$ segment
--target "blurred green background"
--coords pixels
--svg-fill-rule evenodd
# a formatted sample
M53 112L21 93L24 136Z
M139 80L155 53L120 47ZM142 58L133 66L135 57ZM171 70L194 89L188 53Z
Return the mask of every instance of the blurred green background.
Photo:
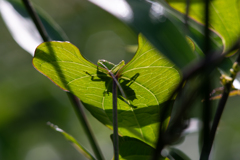
M69 101L65 93L48 79L34 69L31 62L33 57L17 45L11 36L1 17L0 20L0 160L70 160L85 159L65 140L63 136L50 128L45 124L49 121L57 125L76 138L82 144L91 151L91 148ZM128 46L137 44L137 34L114 17L101 9L84 0L32 0L33 3L43 9L57 22L67 35L71 43L75 44L86 58L94 63L99 59L105 59L117 63L123 59L127 62L133 57L134 53L127 49ZM216 144L213 151L213 159L221 160L232 159L240 159L240 119L238 115L240 111L239 105L240 101L239 97L234 97L229 99L219 128L219 132L216 137ZM96 120L86 111L93 130L107 160L111 159L113 154L112 145L110 138L111 131ZM197 134L190 134L185 140L183 144L177 146L190 156L193 159L198 159L198 139ZM199 115L199 108L195 108L190 116L195 117Z

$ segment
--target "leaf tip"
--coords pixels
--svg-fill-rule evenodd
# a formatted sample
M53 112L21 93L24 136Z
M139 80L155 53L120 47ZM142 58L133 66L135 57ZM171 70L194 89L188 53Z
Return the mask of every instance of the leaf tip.
M48 125L53 129L59 132L63 132L63 130L56 125L52 124L54 123L48 122L47 121L47 125Z

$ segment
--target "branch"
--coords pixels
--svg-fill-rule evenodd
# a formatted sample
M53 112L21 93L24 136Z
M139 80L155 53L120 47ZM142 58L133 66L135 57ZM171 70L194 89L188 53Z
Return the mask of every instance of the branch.
M112 94L113 96L113 138L114 154L114 160L119 160L119 147L118 132L118 115L117 110L118 112L117 107L117 83L113 80Z
M199 146L201 146L200 149L202 146L202 144L208 143L210 136L209 138L210 129L211 111L211 103L208 97L209 97L209 93L211 93L211 81L208 73L203 79L202 87L201 91L202 89L203 96L206 100L202 103L203 107L202 106L202 111L201 115L203 123L203 127L200 136ZM204 51L202 51L206 54L209 54L210 49L209 26L209 0L205 0L205 25L204 30L205 36L203 40L204 46ZM206 69L207 71L207 68Z
M223 111L225 107L225 105L229 96L229 95L231 88L233 82L236 77L236 75L239 69L240 58L240 54L238 53L239 54L238 57L233 65L232 69L230 69L231 73L231 80L227 81L225 85L224 83L224 89L222 97L219 102L216 113L214 118L212 127L210 132L209 141L205 143L204 143L201 155L200 156L200 160L207 160L210 154L211 150L214 140L217 128L222 115Z

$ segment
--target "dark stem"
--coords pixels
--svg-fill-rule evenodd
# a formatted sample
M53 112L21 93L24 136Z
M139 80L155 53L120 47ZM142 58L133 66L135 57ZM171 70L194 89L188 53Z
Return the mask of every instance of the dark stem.
M202 144L206 144L209 142L210 136L209 138L210 130L211 110L211 103L209 99L209 95L211 92L211 81L209 77L209 73L210 74L208 71L208 68L204 69L206 70L205 73L208 73L206 76L206 78L203 78L203 92L205 101L203 103L202 111L202 115L203 127L202 132L199 144L201 148L202 146ZM210 46L209 41L210 43L209 36L209 0L205 0L205 25L204 29L205 37L203 40L205 45L204 46L204 50L205 55L209 55L210 53Z
M203 144L205 144L209 142L210 137L209 136L210 132L210 128L211 112L211 103L209 99L209 93L211 92L209 83L210 81L210 79L208 78L206 78L205 83L203 86L203 90L205 91L201 92L205 94L203 96L205 101L203 103L202 114L203 128L200 136L201 136L199 140L200 140L199 143L199 147L202 148Z
M158 138L156 146L156 150L154 152L152 156L152 159L150 160L158 160L161 155L161 153L165 145L164 138L164 132L162 128L164 126L162 125L163 121L161 119L160 123L159 130ZM167 107L163 108L163 111L165 108ZM166 106L168 106L167 103Z
M228 98L230 89L231 87L231 83L227 84L224 88L224 91L217 108L217 110L214 118L212 127L210 132L209 141L205 143L204 143L202 151L200 158L200 160L208 160L208 158L210 154L212 146L215 136L218 125L222 114L226 103Z
M113 97L113 138L114 154L114 160L119 160L119 147L118 132L118 120L117 105L117 85L115 81L113 81L112 91Z
M73 105L75 112L77 115L80 121L87 136L92 148L94 153L98 160L104 160L103 156L101 152L97 142L93 134L89 124L86 117L85 113L83 109L83 105L82 104L77 97L72 94L68 92L67 93L67 94L70 100ZM46 42L50 40L50 39L39 17L29 1L27 0L22 0L26 9L31 17L41 36L44 42Z
M204 143L202 151L200 156L200 160L208 160L211 150L214 140L216 132L218 126L224 109L231 90L232 83L235 78L236 74L237 74L234 65L233 66L233 72L235 72L231 74L232 81L227 82L224 86L224 88L223 93L218 105L216 113L214 118L212 127L210 133L209 137L209 141L205 143ZM240 55L238 52L238 56L235 62L238 66L236 67L239 67L240 59Z
M206 135L208 133L205 133L206 138L204 140L202 151L200 156L200 160L208 160L210 155L212 146L215 138L217 128L219 123L229 95L232 83L232 81L226 83L224 87L224 91L222 97L219 102L216 113L214 118L212 127L209 135ZM205 0L205 25L206 23L205 30L205 36L208 36L209 35L209 31L208 27L209 23L209 0ZM209 47L210 47L209 43L209 39L210 38L206 37L205 41L205 45L206 53L209 52ZM240 61L240 57L238 54L238 57L236 61L238 62ZM233 79L234 81L235 75L232 74L231 76ZM206 125L208 124L203 124ZM204 123L206 123L205 121Z

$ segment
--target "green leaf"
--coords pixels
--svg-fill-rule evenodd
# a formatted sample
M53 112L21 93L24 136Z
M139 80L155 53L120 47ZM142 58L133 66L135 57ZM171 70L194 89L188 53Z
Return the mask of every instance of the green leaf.
M201 49L203 49L205 44L204 43L203 39L205 38L204 31L204 25L198 23L192 19L190 17L188 20L188 28L186 28L185 17L184 12L185 14L185 10L181 13L174 9L164 0L158 0L164 7L166 9L168 17L171 18L172 22L182 31L185 31L187 36L191 38ZM209 36L210 40L209 41L211 48L217 50L222 50L222 46L223 46L221 38L220 39L219 34L212 30L209 30L210 35Z
M8 0L10 1L2 0L0 2L0 9L1 15L5 23L11 34L14 39L19 45L21 47L28 52L33 56L36 48L39 44L43 42L42 38L41 37L30 16L25 8L22 3L21 3L17 1ZM66 40L67 38L66 36L59 26L40 8L36 7L39 16L51 40Z
M127 137L120 137L119 135L119 159L122 160L146 160L151 159L154 149L154 148L141 141L138 140L138 139ZM170 159L162 157L158 160L168 160ZM111 134L111 138L112 140L112 136Z
M187 41L189 45L190 45L192 50L196 55L197 56L202 57L200 58L204 57L204 54L198 45L195 41L188 37L187 36Z
M148 0L129 0L119 1L105 0L101 1L95 0L88 0L97 5L115 16L136 31L142 33L155 47L178 67L181 69L197 58L197 56L192 52L190 47L187 42L185 37L174 24L168 16L168 11L160 4L156 2L152 2Z
M141 34L139 37L139 47L136 54L130 62L120 69L116 75L122 88L123 89L130 104L125 103L123 96L118 91L118 116L119 134L125 136L134 137L154 147L158 135L159 117L161 107L168 99L172 91L180 80L180 76L178 71L171 62L170 62L154 48L152 46ZM68 42L45 42L37 47L33 61L35 68L45 75L60 87L65 90L69 91L78 96L84 105L91 113L97 119L108 127L112 129L112 82L113 80L105 69L90 62L83 58L79 51L75 46ZM171 106L164 116L165 120L163 126L167 127L171 111Z
M47 124L56 131L61 133L73 146L73 147L81 153L87 158L90 160L95 160L95 159L82 145L78 143L76 139L57 126L49 122Z
M239 37L240 30L240 26L239 11L240 1L236 0L213 0L209 2L210 15L209 23L211 28L218 32L222 38L224 46L224 50L226 51ZM189 14L189 16L198 22L204 24L204 1L198 0L191 0L191 4ZM168 3L175 9L182 13L185 13L186 1L184 0L167 0Z
M118 64L116 65L106 60L100 59L102 60L98 60L97 64L101 67L106 69L107 70L108 70L115 74L115 73L125 65L125 61L123 60Z

